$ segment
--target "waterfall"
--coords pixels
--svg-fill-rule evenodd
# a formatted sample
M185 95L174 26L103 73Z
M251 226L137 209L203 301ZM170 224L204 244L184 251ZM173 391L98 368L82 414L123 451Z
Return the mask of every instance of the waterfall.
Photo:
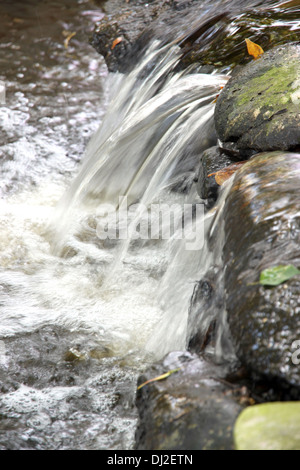
M205 234L210 224L211 214L205 215L203 203L197 194L193 183L201 152L216 142L212 124L215 98L229 77L215 74L196 73L191 69L178 72L177 67L180 57L180 49L176 46L161 48L154 42L141 63L127 77L117 73L110 76L112 96L107 113L100 127L88 145L82 164L77 176L59 203L52 225L55 229L52 244L54 254L68 258L72 252L79 253L79 242L90 246L92 238L94 253L106 250L111 256L105 263L99 287L99 295L107 296L107 292L121 289L129 289L142 282L142 271L157 281L154 296L161 312L154 322L154 330L144 348L156 357L161 357L170 350L186 348L187 342L187 314L195 283L206 270L212 256L205 242ZM153 219L149 213L155 207L161 215L161 225L153 232ZM107 226L116 225L115 237L108 236ZM170 217L176 218L178 224L170 231ZM192 209L188 216L184 208ZM162 208L169 211L166 218Z

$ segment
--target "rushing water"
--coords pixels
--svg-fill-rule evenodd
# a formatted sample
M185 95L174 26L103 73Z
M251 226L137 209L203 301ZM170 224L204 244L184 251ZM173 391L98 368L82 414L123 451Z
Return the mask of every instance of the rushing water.
M180 221L183 207L202 206L192 183L200 151L216 142L211 125L216 96L228 78L222 75L175 72L179 57L178 47L161 49L154 43L137 68L128 76L108 75L101 59L87 44L87 34L93 22L103 14L85 1L57 3L28 1L1 4L2 22L8 32L1 35L0 78L6 85L6 103L0 107L1 130L0 273L0 449L128 449L133 447L136 416L134 404L136 376L148 363L172 350L186 348L188 307L195 283L212 263L219 262L218 253L211 253L202 241L214 215L199 213L197 229L203 236L195 247L194 212L184 222L184 236L178 237L180 226L165 238L162 234L168 223L149 233L149 207L175 206ZM108 223L115 223L120 231L126 215L126 237L101 237ZM154 61L157 65L146 78L144 73ZM142 226L149 236L141 237Z

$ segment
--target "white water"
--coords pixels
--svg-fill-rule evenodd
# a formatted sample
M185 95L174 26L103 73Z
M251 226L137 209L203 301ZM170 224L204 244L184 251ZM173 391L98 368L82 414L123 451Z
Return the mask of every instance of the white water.
M106 117L89 144L81 167L76 178L69 188L65 188L65 181L53 170L47 181L33 190L29 188L2 200L0 207L0 261L1 265L0 282L2 287L0 336L4 337L50 324L62 325L73 331L82 330L91 332L118 354L126 355L133 351L153 354L158 357L173 349L183 349L186 345L186 326L188 306L195 281L201 276L201 257L197 251L186 251L185 240L155 240L130 242L102 241L97 237L97 226L101 204L107 202L117 205L119 196L127 196L130 202L139 201L146 205L158 201L170 204L199 202L194 187L184 194L171 191L170 187L180 180L183 171L191 181L192 169L197 153L210 144L209 124L214 108L213 101L227 78L214 75L172 73L180 56L175 48L167 52L158 51L154 46L141 65L127 77L113 76L113 97ZM141 78L143 71L155 59L159 64L146 79ZM182 156L191 159L188 166L182 160Z

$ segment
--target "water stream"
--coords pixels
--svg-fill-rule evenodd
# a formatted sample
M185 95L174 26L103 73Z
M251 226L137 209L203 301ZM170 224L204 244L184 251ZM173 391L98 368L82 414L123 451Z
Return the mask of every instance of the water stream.
M137 415L134 404L137 374L148 364L172 350L185 348L187 344L187 314L195 283L220 254L210 252L204 239L215 213L204 215L202 203L193 184L195 169L201 151L215 142L212 125L215 98L229 77L215 72L208 74L175 71L180 52L176 45L164 49L154 42L140 64L127 76L115 74L108 75L102 59L87 45L86 38L92 22L102 17L101 11L86 1L38 4L33 1L15 2L13 10L9 2L0 5L3 25L9 26L9 33L1 33L0 78L6 85L6 103L0 107L1 131L0 274L0 449L129 449L133 447ZM163 218L160 225L155 225L149 212L172 207L171 216L181 221L186 209L194 209L169 234L169 221ZM157 65L147 77L142 73L154 59ZM221 339L217 354L221 355Z

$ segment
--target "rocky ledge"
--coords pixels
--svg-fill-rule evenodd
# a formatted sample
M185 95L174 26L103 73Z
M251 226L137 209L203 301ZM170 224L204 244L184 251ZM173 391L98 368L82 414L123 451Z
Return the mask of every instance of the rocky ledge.
M204 277L200 279L191 301L188 330L190 349L200 355L192 358L177 352L177 362L170 364L170 356L147 372L140 382L160 374L175 365L181 370L166 380L147 385L139 393L137 401L140 419L136 437L138 449L198 449L261 448L260 443L252 437L256 433L264 437L265 448L300 448L300 439L294 436L295 424L291 417L300 397L300 371L295 349L300 339L299 305L300 277L296 276L272 287L260 284L260 275L265 269L290 265L300 268L300 221L299 214L300 198L300 155L297 151L300 144L299 102L300 98L300 45L295 43L275 48L259 59L248 64L231 78L218 99L215 111L215 127L220 143L201 154L197 186L200 196L206 200L209 209L216 203L214 220L222 221L219 231L208 240L212 250L219 251ZM218 375L219 367L210 363L221 356L210 356L217 344L220 351L224 345L233 353L230 363L235 375L234 381L222 364L223 375ZM243 159L247 160L223 186L219 186L211 174ZM291 438L283 440L273 430L275 419ZM268 402L297 400L288 406L279 403L274 412L268 408ZM203 332L203 311L211 320ZM241 394L233 395L232 390L244 390L246 401L241 401ZM246 404L246 408L235 426L236 413L240 413Z
M241 154L246 154L270 150L294 150L300 148L300 51L300 43L295 43L273 48L259 58L241 69L239 73L230 80L217 101L215 113L215 120L216 130L221 141L234 144Z

